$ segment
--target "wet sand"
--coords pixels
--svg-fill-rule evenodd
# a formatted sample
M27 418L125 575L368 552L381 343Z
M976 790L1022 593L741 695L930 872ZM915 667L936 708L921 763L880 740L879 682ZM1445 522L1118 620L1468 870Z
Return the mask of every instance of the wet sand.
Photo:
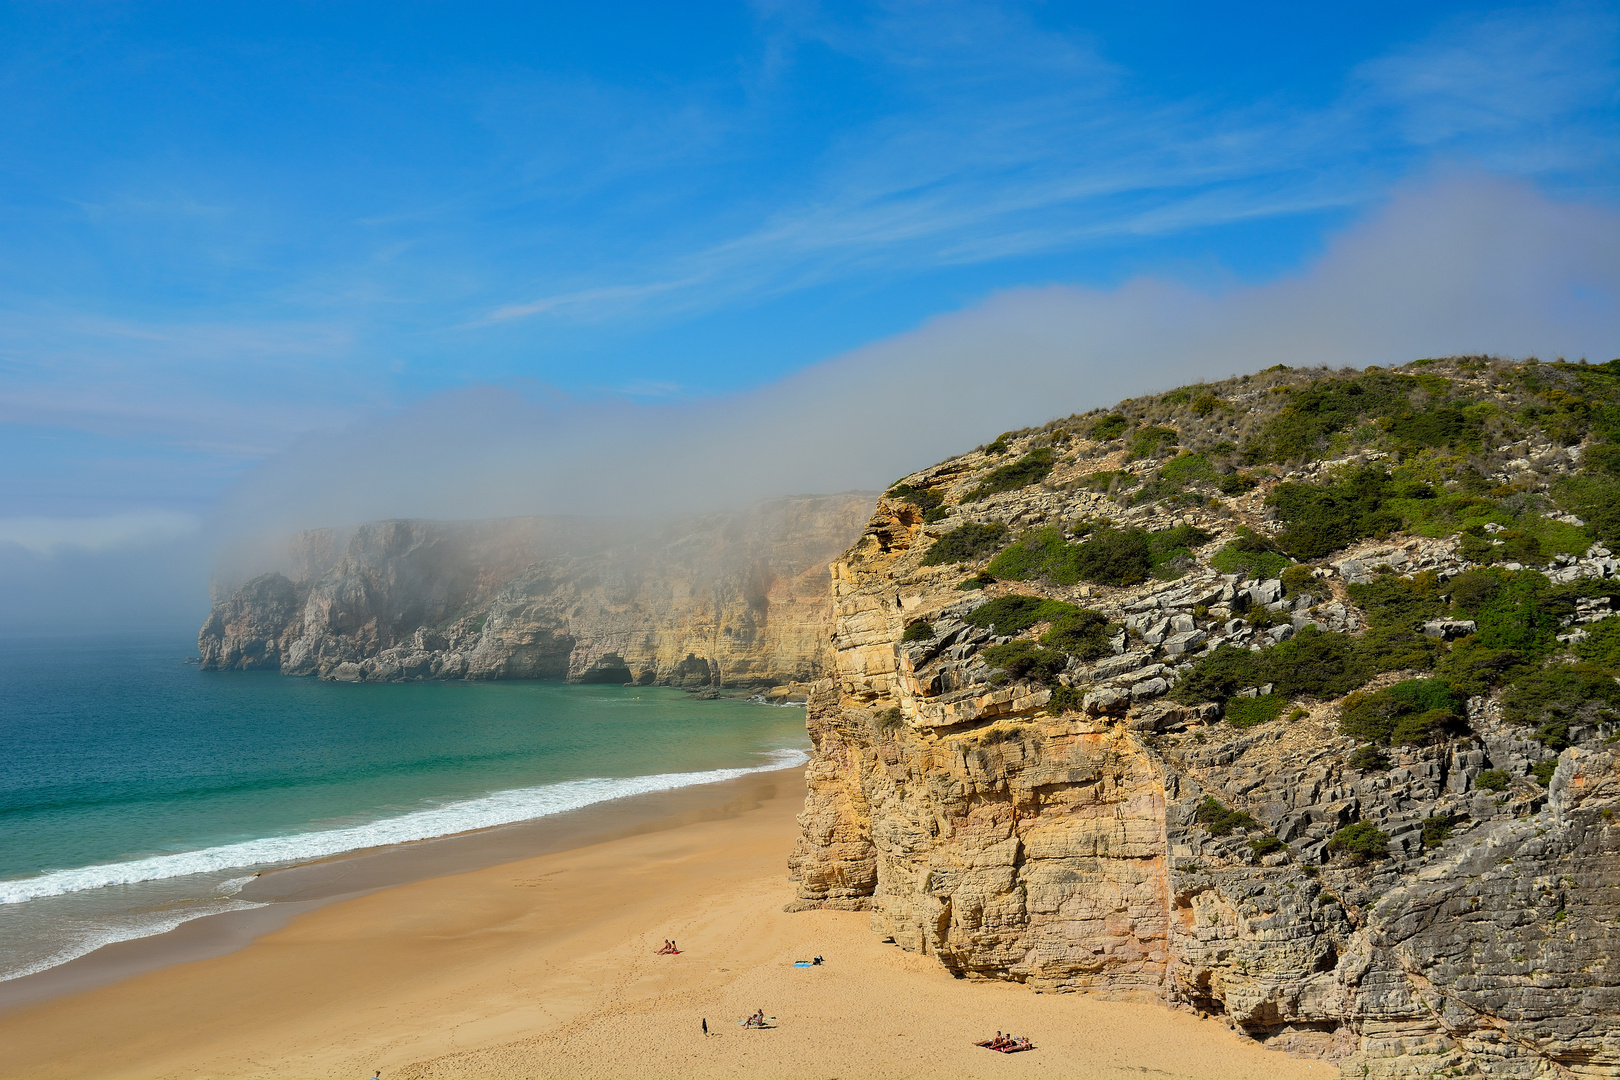
M458 859L475 864L520 845L514 834L378 853L370 864L347 860L264 878L263 890L286 893L293 916L243 947L0 1011L0 1077L370 1077L552 1077L759 1076L798 1077L1328 1077L1337 1069L1265 1050L1219 1025L1157 1006L1034 993L1018 985L956 980L929 958L906 954L870 935L864 913L781 911L793 892L784 870L802 800L802 779L794 770L710 786L655 820L626 821L606 840L582 827L567 849L454 873ZM1006 1056L970 1045L999 1029L1032 1037L1037 1051ZM758 1007L777 1020L772 1030L748 1031L734 1024ZM665 936L684 949L677 958L654 955ZM792 967L817 953L827 957L823 967Z

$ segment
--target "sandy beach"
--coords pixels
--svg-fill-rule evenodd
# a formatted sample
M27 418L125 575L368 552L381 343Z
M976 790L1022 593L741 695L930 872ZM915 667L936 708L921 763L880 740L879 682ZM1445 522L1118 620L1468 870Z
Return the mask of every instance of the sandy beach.
M107 985L0 1012L0 1077L364 1077L405 1078L737 1076L814 1077L1328 1077L1336 1068L1264 1050L1215 1022L1155 1006L1035 993L1017 985L956 980L929 958L906 954L869 934L865 913L781 911L793 891L784 869L803 795L799 773L790 770L712 786L711 807L601 842L384 888L305 910L236 951L146 971ZM1037 1051L1003 1056L971 1045L1000 1029L1031 1037ZM758 1008L777 1020L773 1030L745 1030L735 1023ZM666 936L679 942L682 956L654 955ZM823 967L794 968L793 960L824 955Z

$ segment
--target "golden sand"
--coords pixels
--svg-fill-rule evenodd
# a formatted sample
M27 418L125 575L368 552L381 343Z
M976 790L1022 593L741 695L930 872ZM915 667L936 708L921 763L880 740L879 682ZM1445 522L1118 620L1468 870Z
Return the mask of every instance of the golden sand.
M379 1068L385 1080L436 1077L883 1077L1288 1078L1334 1076L1334 1067L1267 1051L1216 1023L1160 1007L1030 991L1018 985L954 979L932 959L908 954L871 936L864 913L781 912L793 889L783 874L803 790L781 773L768 798L734 817L686 824L471 872L403 885L317 909L230 955L162 968L106 987L0 1014L0 1077L369 1077ZM999 1029L1031 1037L1038 1050L1007 1056L971 1045ZM734 1023L758 1008L777 1020L773 1030L745 1030ZM682 956L654 955L666 936L678 941ZM823 967L794 968L792 962L825 955Z

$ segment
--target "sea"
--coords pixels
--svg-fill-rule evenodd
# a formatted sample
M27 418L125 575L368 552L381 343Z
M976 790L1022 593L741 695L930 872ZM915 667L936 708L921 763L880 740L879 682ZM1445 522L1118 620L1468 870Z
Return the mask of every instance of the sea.
M725 780L805 762L804 710L735 698L703 701L678 689L534 681L347 684L261 672L210 672L188 662L196 648L189 632L153 632L85 638L0 639L0 982L43 971L110 944L165 932L190 920L258 906L235 896L258 872L334 855L538 819L624 797Z

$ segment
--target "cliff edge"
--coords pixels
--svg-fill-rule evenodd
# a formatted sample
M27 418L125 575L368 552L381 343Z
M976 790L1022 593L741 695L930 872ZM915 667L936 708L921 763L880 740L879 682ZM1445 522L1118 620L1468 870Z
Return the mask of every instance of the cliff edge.
M298 535L275 560L281 565L238 582L216 581L214 609L198 635L204 669L266 669L345 681L526 678L691 686L774 686L811 681L824 674L830 618L826 597L827 564L855 538L873 503L869 493L779 499L742 510L660 522L533 518L474 522L390 521L365 524L348 533L323 529Z
M1619 564L1604 545L1620 542L1620 363L1591 367L1458 358L1366 373L1283 369L1141 399L1021 432L903 479L881 499L861 538L833 566L833 671L811 694L809 791L792 864L802 908L869 909L873 932L968 976L1154 1001L1216 1017L1270 1046L1340 1062L1345 1076L1620 1076L1620 976L1608 966L1620 943L1620 785L1613 742L1620 718Z

